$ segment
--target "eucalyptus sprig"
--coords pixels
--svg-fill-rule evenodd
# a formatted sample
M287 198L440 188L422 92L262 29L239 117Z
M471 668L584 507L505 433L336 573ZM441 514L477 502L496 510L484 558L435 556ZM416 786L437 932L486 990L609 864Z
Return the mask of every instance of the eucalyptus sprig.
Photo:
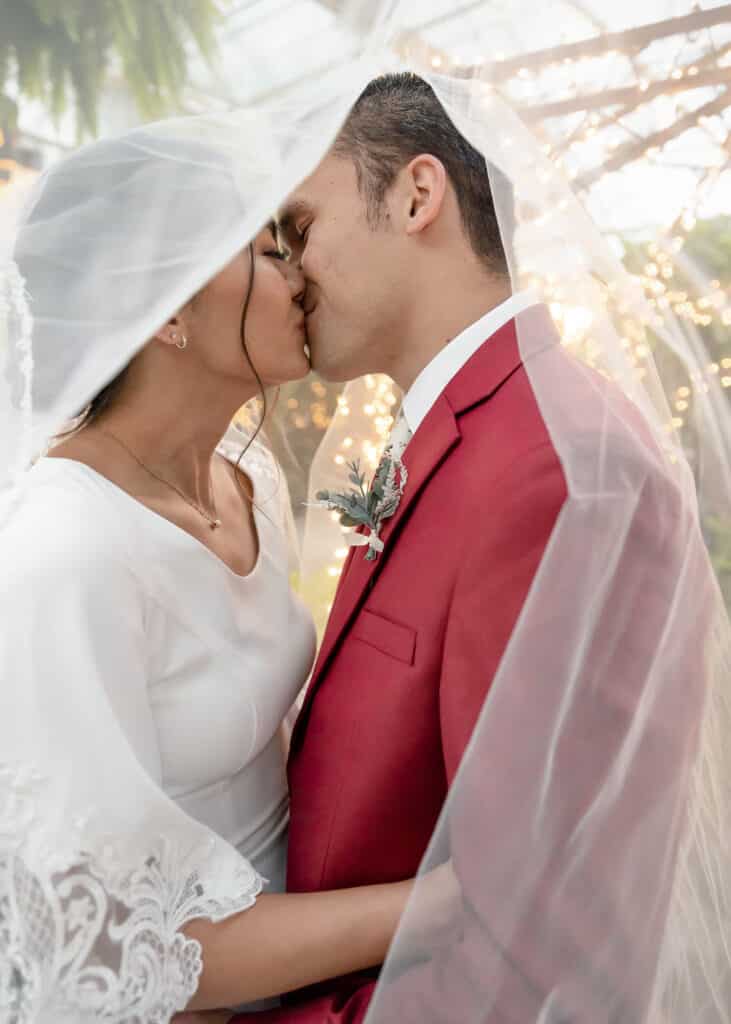
M325 503L330 509L340 513L339 520L344 527L356 527L360 525L376 530L376 523L374 513L379 502L383 497L383 488L379 478L379 472L375 475L371 484L367 485L365 473L361 469L360 459L345 464L349 472L348 480L356 489L352 491L342 492L323 490L317 492L316 497L318 503Z
M368 545L367 560L373 560L384 547L378 535L383 521L393 515L397 508L407 480L407 472L405 467L390 447L385 451L371 483L367 484L365 475L358 460L347 463L348 478L354 489L349 491L337 491L321 490L316 493L316 504L329 510L338 512L341 525L345 527L363 527L371 532L369 537L359 534L349 537L349 543L356 545Z

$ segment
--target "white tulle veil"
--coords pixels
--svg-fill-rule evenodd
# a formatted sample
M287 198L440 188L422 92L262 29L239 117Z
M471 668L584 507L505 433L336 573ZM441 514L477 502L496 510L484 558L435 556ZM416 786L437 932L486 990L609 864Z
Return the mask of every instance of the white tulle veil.
M4 544L16 544L26 468L53 434L110 380L166 319L255 235L293 186L316 166L365 83L378 72L409 66L426 77L457 127L502 173L492 188L515 291L527 285L541 292L555 321L528 316L517 324L521 357L566 478L567 500L496 676L484 682L488 697L421 869L450 860L463 896L451 934L422 922L419 957L397 936L368 1015L369 1024L415 1021L716 1023L731 1020L730 900L729 621L705 541L731 510L731 432L728 402L696 326L647 296L622 265L593 214L539 113L525 114L519 96L496 86L496 64L450 64L438 25L418 39L411 30L418 4L392 2L343 4L343 30L359 32L358 58L254 109L153 124L80 150L38 180L17 222L3 228L0 306L0 481ZM73 701L36 684L33 673L36 611L18 603L1 638L4 670L0 702L0 1005L11 1020L30 1021L77 1010L74 1019L167 1020L195 988L197 950L178 933L191 916L224 917L254 900L259 881L247 862L168 801L131 755L111 709L91 679L74 680ZM311 469L312 491L328 485L354 443L372 463L378 457L372 410L376 406L385 433L398 398L390 382L373 377L347 385ZM304 529L303 590L316 601L344 542L338 525L311 508ZM472 6L518 62L527 52L519 29L528 7L495 3ZM539 13L560 62L562 4L552 3ZM592 397L592 414L569 403L575 374ZM96 730L79 727L73 707L94 701ZM98 180L99 162L107 169L108 191L90 194L84 176ZM658 2L657 19L689 13ZM623 30L639 20L625 10L616 15ZM672 240L657 234L657 252L672 251ZM419 883L407 914L421 911ZM678 387L684 387L685 414L678 417Z
M363 64L291 108L239 112L158 122L82 147L40 175L4 235L0 310L3 328L0 350L0 543L3 554L0 715L0 1018L15 1021L65 1020L166 1021L185 1006L195 990L201 966L199 945L181 935L183 924L196 917L222 918L252 905L262 884L257 872L234 848L185 814L164 792L130 745L121 722L132 695L108 694L103 684L106 629L113 633L125 600L100 578L96 599L106 608L98 636L85 636L84 613L68 574L57 573L48 518L67 512L49 506L38 517L26 504L28 470L52 441L169 317L249 243L302 174L314 167L345 114L349 92L372 72ZM148 591L165 605L169 586L149 555ZM109 524L108 550L131 551L137 542ZM191 614L185 624L206 647L222 642ZM28 581L21 568L36 564L42 569Z

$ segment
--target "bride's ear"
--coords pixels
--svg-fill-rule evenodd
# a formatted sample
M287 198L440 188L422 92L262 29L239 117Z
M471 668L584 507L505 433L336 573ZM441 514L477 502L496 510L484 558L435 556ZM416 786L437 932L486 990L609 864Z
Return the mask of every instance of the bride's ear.
M161 328L154 334L154 339L168 345L173 345L181 350L186 348L188 343L188 339L184 323L179 316L174 316Z

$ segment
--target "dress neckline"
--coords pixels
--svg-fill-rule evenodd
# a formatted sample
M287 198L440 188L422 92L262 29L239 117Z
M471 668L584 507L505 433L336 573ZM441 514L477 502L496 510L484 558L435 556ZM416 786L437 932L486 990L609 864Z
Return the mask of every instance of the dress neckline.
M163 529L173 530L178 537L187 538L191 546L201 551L226 572L228 576L237 581L250 581L259 571L263 558L263 549L260 511L257 505L258 496L258 487L252 474L246 474L252 489L252 507L257 545L257 556L254 564L249 572L245 574L238 573L223 559L190 532L139 500L113 481L86 463L64 456L43 457L36 462L32 471L38 469L43 463L47 465L53 462L62 463L78 468L84 473L119 496L128 503L141 511L162 525ZM230 463L231 461L223 451L216 449L219 455Z

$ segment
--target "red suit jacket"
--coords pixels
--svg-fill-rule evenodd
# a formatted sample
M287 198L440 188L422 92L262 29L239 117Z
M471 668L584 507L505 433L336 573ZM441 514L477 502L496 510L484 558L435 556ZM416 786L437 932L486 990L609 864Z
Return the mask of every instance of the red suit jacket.
M365 561L363 547L352 550L346 563L312 680L293 734L289 765L291 796L288 885L291 891L317 891L407 879L416 873L567 494L564 473L536 401L512 320L484 343L444 389L405 450L408 482L396 514L382 528L383 551L376 561ZM338 979L286 997L282 1008L236 1019L261 1024L356 1024L364 1019L375 984L376 972ZM415 976L412 1013L398 1013L399 1021L448 1021L483 1017L439 1006L439 983ZM561 349L546 308L535 307L520 316L532 318L531 333L563 363L572 361ZM490 1020L534 1020L517 991L505 997L516 1016L490 1016ZM585 396L566 395L582 411L591 407ZM581 388L582 372L571 370L567 377Z
M375 561L365 561L364 548L354 548L346 562L312 679L293 733L289 764L291 803L288 864L288 890L313 891L401 880L415 876L446 796L566 494L564 475L538 408L519 352L514 321L510 321L486 342L448 384L409 443L404 459L409 479L396 514L381 529L384 550ZM366 975L337 980L302 994L289 995L283 1008L236 1020L350 1024L364 1018L375 979ZM486 559L475 573L464 571L472 559L472 538L477 531L490 533ZM470 634L490 635L487 657L472 665ZM546 345L558 341L546 316ZM472 588L481 587L477 605Z

